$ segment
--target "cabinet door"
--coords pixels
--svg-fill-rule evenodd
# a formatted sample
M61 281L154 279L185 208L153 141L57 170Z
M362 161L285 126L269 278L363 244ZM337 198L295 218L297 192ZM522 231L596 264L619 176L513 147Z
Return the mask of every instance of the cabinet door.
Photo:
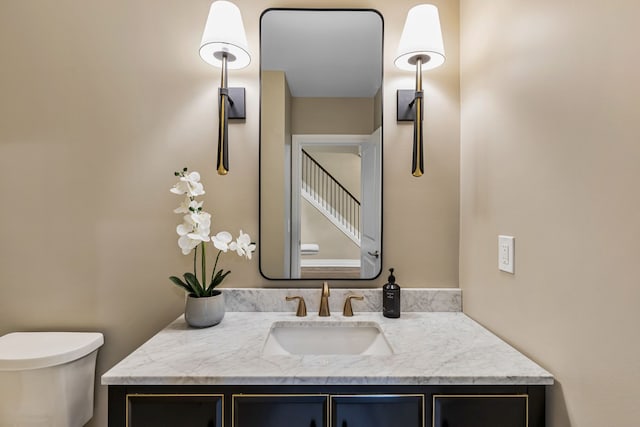
M233 395L233 427L327 427L327 395Z
M528 395L433 395L433 427L527 427Z
M424 397L420 395L351 395L347 396L331 396L332 427L424 427L423 403Z
M222 413L223 395L189 394L178 395L162 394L135 394L127 396L127 427L222 427Z

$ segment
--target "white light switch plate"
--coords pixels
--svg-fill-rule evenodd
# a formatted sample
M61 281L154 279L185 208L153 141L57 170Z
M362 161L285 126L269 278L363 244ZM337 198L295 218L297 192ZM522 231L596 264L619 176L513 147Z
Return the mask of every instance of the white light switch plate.
M498 266L499 270L514 274L514 237L512 236L498 235Z

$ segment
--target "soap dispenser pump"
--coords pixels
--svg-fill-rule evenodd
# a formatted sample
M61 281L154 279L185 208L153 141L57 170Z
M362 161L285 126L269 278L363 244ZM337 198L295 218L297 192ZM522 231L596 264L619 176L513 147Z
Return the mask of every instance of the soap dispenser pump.
M388 282L383 287L383 316L390 318L400 318L400 286L395 283L394 268L389 268L390 274L388 278Z

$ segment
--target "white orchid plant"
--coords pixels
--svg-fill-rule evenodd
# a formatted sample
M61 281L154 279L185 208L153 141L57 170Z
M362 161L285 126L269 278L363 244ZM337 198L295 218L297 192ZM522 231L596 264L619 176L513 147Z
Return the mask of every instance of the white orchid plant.
M185 167L182 171L173 173L179 180L170 190L172 193L184 196L183 202L173 212L184 214L183 223L177 226L176 231L179 236L178 244L184 255L188 255L194 250L194 265L193 272L187 272L183 275L183 279L171 275L170 280L176 285L187 291L190 296L199 298L217 295L221 292L215 289L231 272L217 269L218 262L221 254L230 250L236 252L238 256L251 259L256 246L251 241L251 237L241 230L238 238L234 241L232 235L226 231L222 231L210 237L211 215L202 210L203 201L196 201L197 197L205 194L203 185L200 181L200 175L197 171L189 172ZM206 242L211 242L218 251L211 276L210 283L206 285L207 272L206 265ZM201 269L201 275L198 279L197 265L198 249L200 247Z

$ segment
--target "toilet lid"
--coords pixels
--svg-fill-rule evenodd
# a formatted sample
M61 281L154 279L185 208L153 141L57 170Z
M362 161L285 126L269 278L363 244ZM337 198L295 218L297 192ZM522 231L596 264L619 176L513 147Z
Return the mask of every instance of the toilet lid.
M0 337L0 371L10 371L43 368L62 364L73 361L85 356L100 347L104 342L103 335L99 333L73 332L15 332Z

